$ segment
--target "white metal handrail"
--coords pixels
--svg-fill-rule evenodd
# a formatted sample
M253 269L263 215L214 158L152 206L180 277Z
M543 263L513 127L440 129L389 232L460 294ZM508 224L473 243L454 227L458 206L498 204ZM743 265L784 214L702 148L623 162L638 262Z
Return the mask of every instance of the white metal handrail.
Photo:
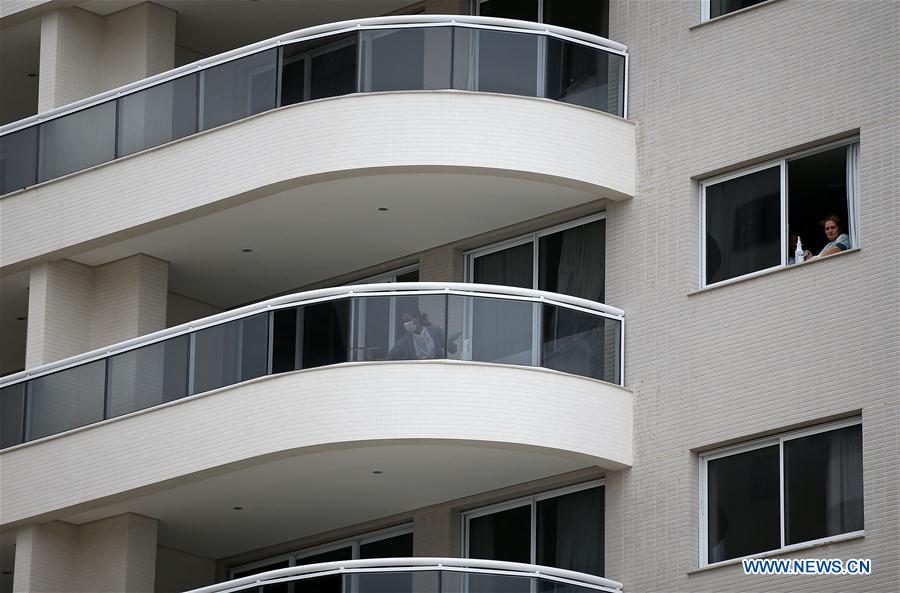
M605 304L567 295L537 290L498 285L446 282L417 282L413 283L380 283L333 287L280 296L127 340L13 374L0 378L0 388L119 354L171 338L269 311L356 296L393 296L439 294L531 301L580 311L624 322L624 311Z
M5 125L0 126L0 136L73 113L104 102L137 92L168 81L224 63L285 45L352 31L384 28L392 26L417 24L425 27L444 26L461 26L473 28L496 28L510 31L542 35L548 35L584 45L589 45L609 52L627 57L627 47L605 38L579 31L549 24L491 17L460 15L396 15L350 20L320 25L291 32L213 56L130 83L115 88Z
M623 591L623 584L603 577L552 567L530 564L489 560L459 558L415 557L348 560L297 566L269 571L192 590L185 593L227 593L244 589L250 586L290 582L340 574L441 571L543 579L610 593L619 593Z

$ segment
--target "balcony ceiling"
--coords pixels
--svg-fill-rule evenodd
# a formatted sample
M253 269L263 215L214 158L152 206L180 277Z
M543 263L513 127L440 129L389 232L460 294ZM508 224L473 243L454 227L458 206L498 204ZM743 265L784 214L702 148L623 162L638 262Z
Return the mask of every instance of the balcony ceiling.
M314 283L555 211L596 200L598 196L587 191L539 181L496 175L434 172L372 175L344 178L291 189L247 203L71 257L75 261L95 266L137 253L144 253L170 262L169 291L221 307L231 307Z

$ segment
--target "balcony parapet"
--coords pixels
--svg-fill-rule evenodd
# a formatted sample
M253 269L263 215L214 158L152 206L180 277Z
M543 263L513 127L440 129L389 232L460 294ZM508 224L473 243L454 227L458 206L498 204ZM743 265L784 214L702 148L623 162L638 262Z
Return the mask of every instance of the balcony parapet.
M347 21L303 29L190 64L0 127L0 194L5 194L290 104L355 93L448 89L541 97L626 117L627 51L623 45L596 36L556 26L515 20L457 15L408 15Z
M443 359L541 367L616 384L623 385L624 312L608 305L560 294L504 286L457 283L383 283L323 289L274 298L7 376L0 380L0 415L3 419L0 446L5 448L267 375L346 363Z
M397 593L413 593L417 591L438 591L449 593L470 591L545 590L541 585L549 586L547 590L555 590L562 585L565 590L574 593L587 593L594 591L609 593L621 593L624 584L603 577L546 566L489 560L473 559L416 557L408 558L361 559L298 566L269 571L193 590L185 593L236 593L242 591L258 591L257 587L281 583L306 582L337 575L343 577L340 592L345 593L373 593L386 590L385 585Z

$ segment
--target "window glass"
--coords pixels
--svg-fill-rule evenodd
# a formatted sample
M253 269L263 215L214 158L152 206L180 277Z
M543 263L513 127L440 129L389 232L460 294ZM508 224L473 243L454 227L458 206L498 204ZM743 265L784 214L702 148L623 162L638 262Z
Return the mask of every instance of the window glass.
M560 371L598 379L618 384L620 380L620 369L619 360L621 328L620 321L571 309L549 305L543 305L542 366Z
M780 544L779 446L774 445L708 461L707 469L708 489L708 562L715 562L779 548Z
M4 194L36 184L37 162L37 143L38 125L0 137L0 194Z
M120 354L109 358L108 409L108 416L113 417L187 396L189 336L184 335Z
M350 299L345 299L302 306L303 316L302 359L302 368L311 368L344 362L348 361L350 318Z
M789 229L788 258L793 257L796 246L796 237L800 238L804 248L817 256L830 242L824 231L824 219L835 216L840 220L838 234L844 236L838 244L842 250L850 246L848 223L849 219L847 178L848 146L840 146L835 148L787 161L787 180L789 201L788 210Z
M29 417L30 425L28 435L29 439L35 439L54 434L102 420L104 409L104 394L106 363L104 359L36 378L31 381L30 412Z
M192 74L124 97L119 100L118 148L119 156L126 155L184 137L197 132L197 74Z
M360 574L358 580L358 591L366 593L410 593L414 590L413 583L413 574L407 573L387 572L389 573ZM359 558L363 559L372 558L400 558L413 556L413 533L406 533L400 535L360 544L359 549ZM416 591L421 591L421 587L416 587ZM417 582L420 578L417 572ZM345 578L352 578L348 574ZM351 591L351 587L344 590ZM422 585L418 581L416 585Z
M267 372L267 348L268 314L260 314L201 330L195 333L194 362L194 377L192 393L199 393L244 381L263 375Z
M616 54L555 38L547 38L547 58L546 97L556 100L586 107L622 116L624 108L624 57Z
M26 381L0 389L0 448L6 448L21 443L23 439L23 429L25 405Z
M780 265L782 261L780 230L781 226L780 167L776 166L718 183L706 186L706 283L709 284Z
M530 543L531 539L531 505L527 505L470 519L468 527L469 557L483 559L530 563L531 559Z
M470 29L459 27L455 29L454 50L454 89L467 90L529 96L538 96L538 53L544 37L538 35L482 29Z
M298 581L294 582L294 593L342 593L342 576L338 574ZM299 557L295 560L297 565L304 565L353 559L353 548L348 546L333 550Z
M603 37L608 37L608 0L595 0L587 2L583 0L543 0L544 13L542 22L582 31Z
M201 72L200 78L202 102L202 129L206 130L274 108L276 104L275 92L276 88L276 49L271 49L210 68Z
M539 256L539 266L538 289L574 296L600 302L604 301L605 285L605 246L606 238L605 219L592 222L540 237L538 246Z
M785 544L791 544L856 531L863 529L863 502L862 449L861 426L857 425L787 441L784 446L785 482Z
M276 310L273 315L272 362L272 373L278 373L290 371L301 368L301 362L299 357L300 349L299 339L302 335L302 326L298 323L303 320L298 308Z
M719 16L745 8L762 2L766 0L708 0L710 5L710 18L715 18Z
M522 20L535 22L539 21L538 0L480 0L478 3L478 15L486 16Z
M451 46L452 28L439 27L422 29L374 30L360 32L364 50L363 91L419 90L448 89L452 87L451 74Z
M356 92L357 32L333 36L287 45L282 48L281 93L281 105L288 105L312 99L348 94Z
M290 565L288 560L277 562L254 568L233 572L232 579L236 579L261 573L282 568L286 568ZM278 583L245 590L255 593L289 593L289 583Z
M592 488L566 495L538 501L536 510L537 522L536 563L596 575L604 575L604 488Z
M105 103L49 121L40 125L40 152L39 181L48 180L115 159L116 121L116 101L110 101Z

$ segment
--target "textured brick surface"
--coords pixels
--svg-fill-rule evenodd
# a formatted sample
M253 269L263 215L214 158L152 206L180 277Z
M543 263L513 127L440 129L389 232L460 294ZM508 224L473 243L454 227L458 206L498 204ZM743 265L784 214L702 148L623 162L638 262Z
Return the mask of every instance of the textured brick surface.
M607 576L624 582L630 591L896 591L900 580L900 534L897 509L900 460L898 409L900 338L900 273L897 229L900 224L900 124L900 35L900 6L897 2L777 1L698 27L699 3L662 0L611 1L611 36L630 47L630 115L638 125L638 185L634 201L611 204L608 213L608 302L627 311L626 378L635 395L635 462L632 469L608 476L608 515L616 515L607 539ZM689 575L698 565L698 460L694 450L855 411L861 409L863 422L866 538L795 554L806 557L873 558L872 577L746 577L734 565ZM858 130L860 137L860 251L692 295L699 285L699 178L709 173L762 159Z

